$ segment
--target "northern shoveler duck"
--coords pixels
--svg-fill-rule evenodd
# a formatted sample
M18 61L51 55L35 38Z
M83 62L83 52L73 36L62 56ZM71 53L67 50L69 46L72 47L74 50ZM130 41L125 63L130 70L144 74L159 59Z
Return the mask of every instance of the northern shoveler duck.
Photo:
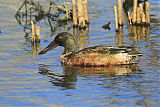
M61 55L61 60L62 64L66 65L70 65L89 66L103 67L113 65L131 64L136 63L134 62L140 55L141 57L141 54L134 51L132 47L122 46L117 47L107 46L100 46L88 47L81 50L77 51L76 50L75 40L73 38L72 34L71 34L67 32L63 32L59 34L58 34L52 42L38 54L44 54L48 51L58 46L63 46L64 48L64 52L62 56Z

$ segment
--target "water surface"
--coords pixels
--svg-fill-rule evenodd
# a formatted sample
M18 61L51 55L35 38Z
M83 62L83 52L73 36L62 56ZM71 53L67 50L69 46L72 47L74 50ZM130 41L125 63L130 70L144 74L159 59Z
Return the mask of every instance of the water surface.
M60 56L63 51L63 47L59 47L42 56L36 55L31 43L25 38L27 34L30 36L30 32L26 34L24 27L18 24L18 23L14 17L18 8L22 4L23 0L0 0L0 32L1 30L0 37L0 107L26 107L30 106L39 107L68 106L77 106L84 107L88 106L92 107L111 106L115 107L117 106L156 107L160 105L160 64L160 11L160 0L154 0L150 1L151 5L151 28L140 29L136 30L136 35L132 27L126 25L126 20L124 26L123 33L116 34L114 26L114 20L113 7L116 3L116 0L111 1L101 0L89 0L89 4L90 24L88 33L84 32L81 32L82 36L79 39L80 48L98 45L111 45L115 46L120 45L127 45L137 47L143 55L138 64L130 66L122 66L105 69L106 68L86 68L62 66L59 59ZM42 40L40 44L40 49L42 49L50 43L58 32L65 31L73 32L72 28L69 30L65 27L60 28L51 33L49 25L45 23L45 19L36 24L41 26L41 36ZM105 30L100 27L109 21L111 22L111 30Z

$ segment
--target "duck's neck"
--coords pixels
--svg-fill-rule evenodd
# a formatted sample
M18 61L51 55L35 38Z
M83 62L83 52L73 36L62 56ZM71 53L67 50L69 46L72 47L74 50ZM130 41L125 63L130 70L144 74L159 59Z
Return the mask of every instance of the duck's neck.
M70 38L68 39L66 39L66 41L63 47L64 47L64 53L62 54L65 54L71 52L76 52L77 50L76 41L72 38L73 39Z
M65 54L70 52L74 52L78 49L76 49L76 46L75 46L69 45L71 46L65 46L64 49L64 53L62 54Z

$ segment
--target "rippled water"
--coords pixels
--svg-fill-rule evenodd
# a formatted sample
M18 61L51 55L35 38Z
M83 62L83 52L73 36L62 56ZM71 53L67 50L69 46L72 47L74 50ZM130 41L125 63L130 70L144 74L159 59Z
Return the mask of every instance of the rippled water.
M24 27L19 25L14 17L18 8L22 2L22 0L0 0L0 51L0 107L11 107L9 106L23 107L27 106L39 107L48 106L46 107L61 106L92 106L90 107L107 106L112 107L121 106L152 107L150 106L157 107L160 105L160 36L160 0L154 0L150 1L151 5L151 28L140 29L136 30L136 35L134 29L125 24L123 31L124 33L116 34L114 26L114 20L113 7L116 3L116 0L111 1L101 0L89 0L90 27L88 33L84 32L79 32L83 35L79 39L80 48L98 45L128 45L137 47L143 55L143 56L140 60L138 65L126 66L122 66L105 69L106 68L86 68L62 66L60 63L59 57L63 51L63 47L59 47L42 56L38 56L31 45L24 36L28 34L24 32ZM61 30L56 30L51 36L50 27L44 23L44 20L38 23L41 27L41 32L42 40L40 46L42 50L46 45L50 43L55 36ZM110 31L102 29L101 26L110 21L111 23L111 29ZM60 28L66 31L66 28ZM72 29L68 31L72 33Z

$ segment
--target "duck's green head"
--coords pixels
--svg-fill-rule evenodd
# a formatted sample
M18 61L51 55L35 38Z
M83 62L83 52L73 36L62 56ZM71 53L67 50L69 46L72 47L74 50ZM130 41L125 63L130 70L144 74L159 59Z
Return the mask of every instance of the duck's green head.
M63 33L59 33L51 43L45 48L40 52L38 53L40 54L44 54L50 50L58 46L63 46L64 48L64 53L70 52L74 52L76 49L76 43L73 36L71 36L73 35L67 32L61 32Z

